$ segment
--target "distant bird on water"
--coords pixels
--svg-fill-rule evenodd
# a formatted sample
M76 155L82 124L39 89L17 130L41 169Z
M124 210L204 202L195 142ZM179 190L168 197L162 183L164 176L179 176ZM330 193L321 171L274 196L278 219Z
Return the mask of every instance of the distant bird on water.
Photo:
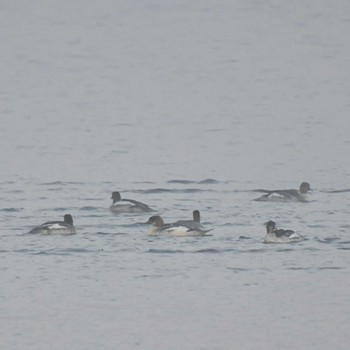
M255 190L255 192L261 192L265 193L264 195L258 198L254 199L256 201L270 201L283 202L290 201L307 202L306 197L307 196L305 196L307 192L312 190L309 183L308 182L304 182L300 184L299 190L294 189L280 190L265 190L263 189Z
M171 224L165 224L163 220L159 215L155 215L150 217L146 223L152 225L148 232L149 235L155 235L172 236L176 237L197 236L205 236L207 232L212 230L205 230L198 228L192 228L184 224L173 223Z
M34 234L44 234L48 235L52 234L71 235L76 233L76 230L73 224L73 219L71 215L69 214L65 214L64 217L64 221L52 221L46 222L38 226L33 228L29 233Z
M121 198L121 196L119 192L112 192L112 194L111 198L113 201L112 205L109 208L109 210L115 213L136 213L149 212L153 212L154 210L152 209L147 205L143 203L131 199Z
M276 226L275 222L270 220L266 224L266 230L267 232L264 238L264 243L286 243L299 242L303 240L303 237L297 233L291 230L277 229Z

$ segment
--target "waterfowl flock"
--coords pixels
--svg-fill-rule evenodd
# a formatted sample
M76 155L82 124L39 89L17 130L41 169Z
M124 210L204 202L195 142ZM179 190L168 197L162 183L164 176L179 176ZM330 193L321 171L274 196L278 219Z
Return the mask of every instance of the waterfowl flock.
M196 237L210 236L209 232L213 229L207 229L200 223L200 210L193 210L193 220L181 220L171 223L164 223L163 218L159 215L152 215L145 224L150 225L148 232L150 236ZM253 191L265 193L261 197L254 199L254 201L273 202L279 201L286 202L307 202L306 196L307 192L311 190L310 184L306 182L302 182L299 189L277 190L269 190L259 189ZM155 210L143 203L132 199L122 198L120 192L114 191L111 197L112 203L108 209L115 214L132 213L144 213L155 212ZM72 215L65 213L63 221L49 221L35 227L28 232L31 234L39 234L48 235L52 234L71 235L76 233L76 229L73 223ZM280 229L276 228L276 223L270 219L266 224L266 234L263 240L264 243L290 243L299 242L305 239L301 235L291 230Z

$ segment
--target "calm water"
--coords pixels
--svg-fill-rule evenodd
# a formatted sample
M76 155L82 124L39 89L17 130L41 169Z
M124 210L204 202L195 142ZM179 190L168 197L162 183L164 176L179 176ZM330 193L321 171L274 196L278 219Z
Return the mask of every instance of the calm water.
M0 165L0 267L1 275L0 304L0 349L257 349L348 349L350 312L350 222L349 104L350 80L350 4L346 1L309 1L302 3L271 1L167 1L91 1L63 2L34 0L29 2L1 1L0 8L2 83L0 87ZM147 214L114 215L108 211L112 190L153 206L168 222L191 217L192 209L200 209L204 226L213 229L212 236L199 238L147 237ZM254 201L256 188L297 188L302 181L309 181L313 189L308 203L267 203ZM32 227L45 221L59 219L66 213L72 213L78 231L76 236L39 236L26 234ZM264 221L275 220L279 226L299 231L307 239L301 243L288 245L263 245Z

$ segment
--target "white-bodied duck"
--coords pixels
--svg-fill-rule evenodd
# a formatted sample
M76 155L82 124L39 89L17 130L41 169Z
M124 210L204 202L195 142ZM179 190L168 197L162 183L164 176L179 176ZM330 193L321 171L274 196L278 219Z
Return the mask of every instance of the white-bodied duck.
M111 198L113 201L112 205L109 208L109 210L115 213L136 213L149 212L153 212L154 210L152 209L147 205L143 203L131 199L121 198L121 196L119 192L112 192L112 194Z
M42 224L39 226L33 228L29 233L34 234L43 234L47 235L52 234L71 235L76 233L76 230L73 224L73 219L71 215L69 214L65 214L64 217L64 221L52 221L46 222Z
M264 238L264 243L288 243L299 242L305 239L299 234L291 230L277 229L276 226L275 222L270 220L266 224L266 230L267 232L265 237Z
M155 235L172 236L176 237L197 236L205 236L207 232L212 230L205 230L198 228L193 228L187 225L179 223L165 224L163 220L160 215L154 215L156 216L151 216L147 222L147 224L150 224L151 226L148 232L149 235Z

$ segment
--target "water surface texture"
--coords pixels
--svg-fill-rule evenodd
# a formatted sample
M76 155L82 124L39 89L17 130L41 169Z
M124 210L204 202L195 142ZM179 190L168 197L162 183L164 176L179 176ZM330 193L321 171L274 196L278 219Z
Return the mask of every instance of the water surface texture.
M0 99L0 272L0 347L7 350L178 349L348 349L350 320L350 200L350 99L350 3L346 1L172 1L14 1L0 2L1 74ZM208 237L148 237L145 222L150 214L114 214L108 211L112 191L148 204L168 222L190 218L194 209L201 210L203 226L214 229ZM260 195L254 189L297 188L302 181L309 181L313 189L306 203L269 203L252 201ZM61 219L66 212L72 214L78 232L73 236L43 236L26 234L31 228L45 221ZM297 244L269 245L262 243L265 232L264 223L273 219L278 226L299 231L307 240Z

